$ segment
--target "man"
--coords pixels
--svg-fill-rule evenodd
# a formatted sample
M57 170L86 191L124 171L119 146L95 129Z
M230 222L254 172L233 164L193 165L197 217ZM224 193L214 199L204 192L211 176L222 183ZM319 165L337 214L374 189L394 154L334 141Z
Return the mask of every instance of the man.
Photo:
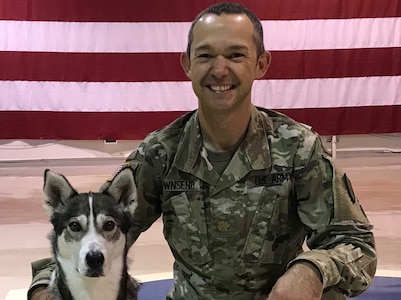
M376 268L376 257L372 228L353 192L348 178L336 168L324 149L319 136L307 127L279 113L253 106L251 100L252 83L266 74L270 61L270 54L264 50L262 26L257 17L243 6L232 3L218 3L201 12L193 22L189 33L187 52L181 55L181 65L192 82L193 89L198 99L198 110L187 114L160 130L150 134L128 158L125 166L134 169L138 191L137 204L133 218L135 222L130 233L133 242L162 214L164 225L164 234L175 258L174 269L174 286L168 295L167 299L249 299L292 300L344 299L343 294L354 296L360 294L371 284ZM51 266L37 272L30 290L33 299L38 299L46 292L34 288L44 282L42 274L51 271ZM302 247L306 237L310 251L303 252Z

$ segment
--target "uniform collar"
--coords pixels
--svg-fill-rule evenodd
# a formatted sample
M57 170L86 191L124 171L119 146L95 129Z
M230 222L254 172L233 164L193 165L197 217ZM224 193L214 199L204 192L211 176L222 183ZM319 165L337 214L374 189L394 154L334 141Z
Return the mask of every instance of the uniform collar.
M241 157L241 162L244 166L243 171L266 169L271 166L270 148L268 141L268 137L272 132L272 122L266 113L257 109L256 107L252 106L251 113L251 118L246 135L234 155L234 159ZM207 163L203 164L204 158L200 156L203 146L201 133L199 125L198 110L191 116L184 129L183 136L179 143L174 163L176 167L184 172L193 174L199 177L199 173L205 173L209 167ZM207 175L209 177L215 177L210 171ZM209 178L213 181L217 178Z
M201 150L203 145L201 133L199 125L198 115L198 111L195 112L188 121L185 126L182 137L177 148L177 151L174 163L177 168L185 172L190 173L194 166L196 162Z
M268 140L268 136L272 135L273 129L272 121L268 115L264 112L258 109L254 106L252 106L251 115L251 120L245 137L242 144L243 148L242 148L247 157L249 164L253 170L268 169L271 165L270 148Z

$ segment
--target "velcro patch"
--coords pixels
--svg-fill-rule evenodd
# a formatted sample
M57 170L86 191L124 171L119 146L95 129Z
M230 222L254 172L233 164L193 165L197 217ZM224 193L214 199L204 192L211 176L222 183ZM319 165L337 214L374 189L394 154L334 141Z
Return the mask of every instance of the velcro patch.
M354 203L356 202L356 197L353 190L351 182L345 173L343 176L343 180L349 195L353 204Z

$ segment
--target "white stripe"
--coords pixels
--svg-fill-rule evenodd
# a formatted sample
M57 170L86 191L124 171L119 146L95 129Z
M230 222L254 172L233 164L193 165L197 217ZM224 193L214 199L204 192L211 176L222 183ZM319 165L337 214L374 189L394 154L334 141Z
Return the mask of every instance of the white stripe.
M90 212L89 211L88 229L89 233L93 233L94 235L98 235L96 233L96 227L94 218L93 205L93 200L92 193L89 193L89 198L88 196Z
M276 21L269 21L263 22L264 28L264 41L267 50L298 50L331 49L365 48L396 47L401 46L401 18L367 18L365 19L345 19L323 20Z
M17 21L0 21L0 50L7 51L32 51L55 52L136 52L182 52L185 48L185 42L190 23L176 23L172 22L160 23L140 23L74 22L39 22Z
M392 105L401 105L401 76L383 76L381 77L364 77L342 78L313 79L293 80L276 80L256 81L253 93L254 103L263 107L280 108L314 108L337 107L369 106Z
M0 110L10 111L14 110L23 111L76 111L99 112L150 111L187 111L197 108L197 101L190 82L109 82L105 83L91 82L0 81ZM401 105L401 76L384 76L382 77L366 77L298 80L264 80L256 81L253 93L253 104L273 109L296 108L314 108L364 106Z
M0 24L0 51L32 51L65 52L180 52L186 49L187 33L190 26L190 22L154 22L147 23L109 22L63 22L23 21L10 21L2 20ZM265 44L267 49L272 50L334 49L350 48L401 47L401 18L366 18L364 19L306 20L286 21L262 21L265 33Z

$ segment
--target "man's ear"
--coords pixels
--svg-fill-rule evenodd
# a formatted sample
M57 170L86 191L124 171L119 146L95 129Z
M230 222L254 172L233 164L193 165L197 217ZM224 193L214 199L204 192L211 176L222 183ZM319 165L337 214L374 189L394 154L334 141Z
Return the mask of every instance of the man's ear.
M271 55L269 51L265 51L259 58L257 64L257 69L256 78L254 79L259 79L263 77L266 73L270 65L271 61Z
M191 79L191 65L190 58L186 52L182 52L180 56L180 62L183 69L189 79Z

